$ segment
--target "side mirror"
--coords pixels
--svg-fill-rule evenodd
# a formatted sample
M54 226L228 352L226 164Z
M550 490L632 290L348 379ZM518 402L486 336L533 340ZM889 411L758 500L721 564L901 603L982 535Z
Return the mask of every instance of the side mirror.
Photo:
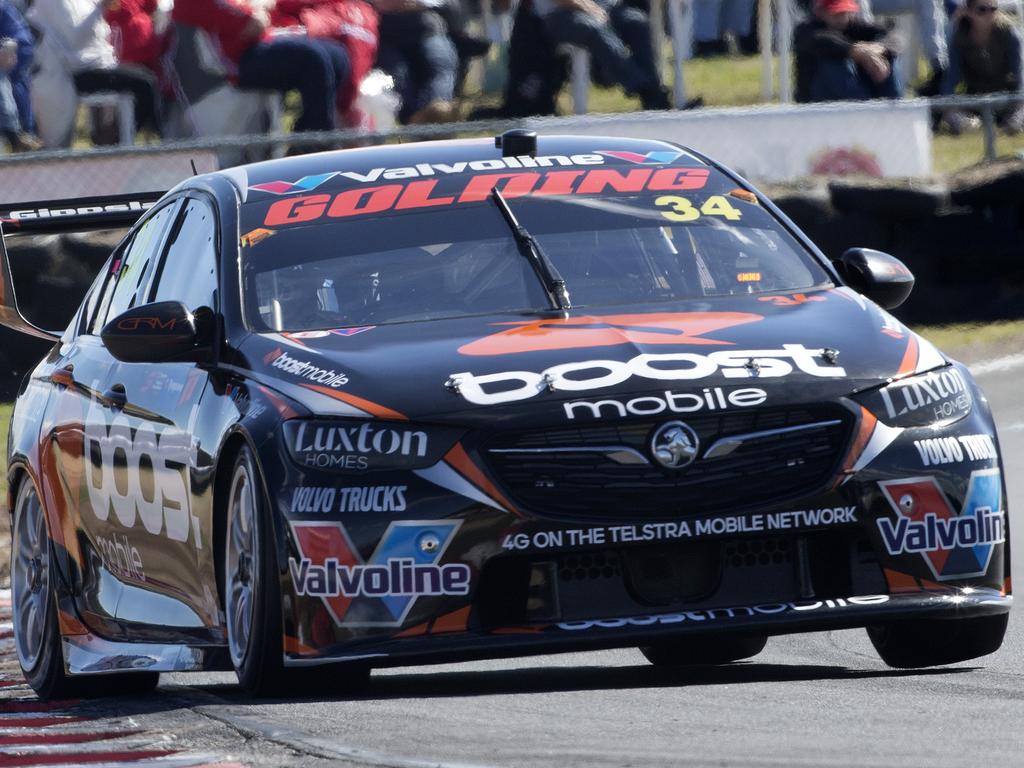
M886 253L866 248L853 248L846 251L836 263L840 273L850 286L886 309L893 309L901 305L911 293L915 282L914 276L901 261Z
M194 360L208 334L203 330L210 325L202 317L211 313L203 307L194 314L181 302L165 301L134 307L112 319L101 331L101 337L106 347L115 358L124 362L165 362Z

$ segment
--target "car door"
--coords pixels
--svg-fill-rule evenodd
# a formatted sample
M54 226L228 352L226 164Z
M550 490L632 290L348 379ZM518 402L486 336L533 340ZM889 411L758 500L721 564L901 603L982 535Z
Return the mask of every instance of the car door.
M183 201L177 198L154 209L136 227L109 260L102 282L88 298L77 334L64 345L51 377L56 389L51 403L50 446L53 467L69 518L62 526L72 559L80 565L73 578L84 612L98 620L117 619L123 597L150 590L152 578L141 553L147 549L144 521L151 509L155 474L152 463L139 454L148 434L137 435L143 420L127 408L123 391L115 385L119 364L104 347L99 333L108 320L126 309L145 302L160 257Z
M196 362L115 363L111 370L111 387L124 398L117 421L130 433L130 442L125 442L126 486L136 505L137 519L132 528L132 561L140 561L141 591L124 592L116 612L120 620L152 623L155 614L162 625L186 629L219 626L214 573L214 545L211 534L213 458L201 447L197 432L200 402L208 385L208 368ZM136 304L179 300L195 313L210 316L217 311L217 216L212 201L199 193L185 197L156 260L151 284ZM117 454L112 456L116 468L121 460Z

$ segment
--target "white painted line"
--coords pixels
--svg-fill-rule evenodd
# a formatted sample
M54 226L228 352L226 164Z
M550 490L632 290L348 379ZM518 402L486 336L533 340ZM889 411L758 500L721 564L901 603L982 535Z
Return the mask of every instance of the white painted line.
M999 428L999 431L1002 433L1013 431L1024 431L1024 422L1018 422L1008 426Z
M968 366L972 373L977 376L986 375L992 373L1003 372L1020 367L1024 367L1024 354L1014 354Z
M263 722L254 718L234 714L219 708L201 706L191 708L196 712L228 725L247 735L275 742L309 754L329 759L340 758L356 763L383 768L485 768L479 765L407 758L344 745L327 738L315 736L275 724Z

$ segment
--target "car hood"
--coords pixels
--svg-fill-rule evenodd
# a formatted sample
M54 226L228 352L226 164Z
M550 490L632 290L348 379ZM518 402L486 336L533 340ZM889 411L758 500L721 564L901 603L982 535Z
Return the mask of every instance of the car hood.
M797 293L727 297L698 301L580 310L565 313L496 315L327 330L252 335L241 345L242 365L256 380L274 388L318 414L465 423L506 418L552 421L573 401L602 402L648 397L649 403L639 403L637 413L655 412L657 398L674 397L679 408L726 408L831 400L888 380L935 368L947 362L938 351L872 302L844 287Z

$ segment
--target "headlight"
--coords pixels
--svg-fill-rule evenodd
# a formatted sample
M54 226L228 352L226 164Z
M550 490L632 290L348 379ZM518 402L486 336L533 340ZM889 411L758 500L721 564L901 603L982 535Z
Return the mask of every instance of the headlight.
M293 460L301 466L319 470L345 472L424 468L437 464L462 435L462 430L442 427L421 427L401 422L310 420L285 421L282 430L287 450Z
M973 404L970 386L959 369L953 366L948 366L928 372L903 379L877 389L860 394L855 398L885 424L896 427L944 426L956 422L970 414Z

